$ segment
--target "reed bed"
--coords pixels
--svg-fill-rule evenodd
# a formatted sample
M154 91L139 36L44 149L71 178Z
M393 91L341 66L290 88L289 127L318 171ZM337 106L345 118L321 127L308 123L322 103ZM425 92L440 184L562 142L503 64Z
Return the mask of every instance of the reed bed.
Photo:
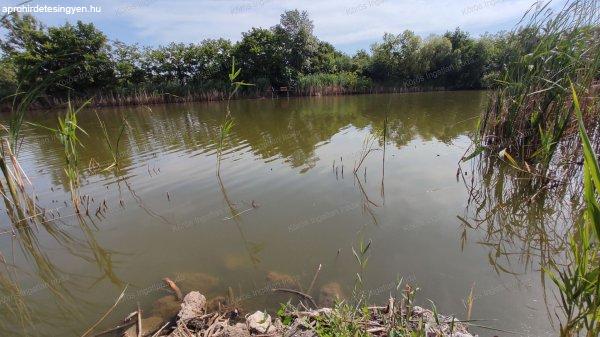
M35 100L28 106L29 110L55 108L66 108L69 102L75 106L81 106L91 97L90 107L96 108L122 106L140 106L176 103L229 101L229 87L207 89L199 86L179 87L173 85L172 87L166 86L159 87L139 88L119 92L113 91L92 93L88 95L66 99L44 95ZM236 96L230 99L257 99L291 97L324 96L397 93L423 92L452 90L446 87L432 86L407 86L388 84L375 84L366 78L358 77L359 81L355 85L347 84L352 82L339 81L335 78L338 74L317 74L303 76L296 87L289 87L287 92L280 91L281 88L258 84L254 87L240 89ZM0 104L0 110L11 110L10 106ZM325 78L335 80L321 80Z
M478 153L488 150L492 154L509 154L528 170L544 177L548 175L556 178L573 176L579 166L576 159L581 152L577 139L577 124L573 113L570 83L574 83L577 92L582 99L582 112L592 144L596 149L600 145L599 122L599 105L598 98L600 66L600 4L593 0L571 0L559 11L552 11L549 3L539 8L534 7L526 13L519 28L512 33L512 47L518 56L514 62L506 65L498 83L499 89L492 93L488 106L481 115Z
M329 74L320 73L300 76L298 83L296 94L304 96L325 95L337 95L363 93L369 92L370 89L373 85L372 80L369 79L350 72L345 72L341 73Z

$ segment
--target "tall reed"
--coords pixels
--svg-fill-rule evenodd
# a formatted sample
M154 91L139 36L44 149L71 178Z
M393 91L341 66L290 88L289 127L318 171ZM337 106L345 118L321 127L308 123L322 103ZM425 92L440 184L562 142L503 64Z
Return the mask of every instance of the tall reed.
M548 273L559 289L561 305L565 315L564 320L560 325L560 334L564 337L575 336L581 333L589 337L600 335L600 207L599 203L600 191L600 166L586 131L582 114L576 92L573 86L573 104L578 120L578 131L582 143L584 158L583 175L585 210L581 219L576 225L576 231L570 238L569 266L562 268L556 264L552 265L552 270Z
M510 42L518 57L504 67L504 71L498 81L499 88L491 96L489 103L480 120L480 145L478 153L485 148L495 155L502 150L520 161L530 164L530 170L546 176L550 167L558 170L561 165L571 163L579 148L574 141L577 128L573 114L569 84L571 80L583 98L582 112L584 121L593 131L598 124L598 104L595 81L599 80L600 66L600 4L594 0L569 0L559 12L553 11L548 3L540 7L534 7L523 16L522 23L511 35ZM555 175L572 172L573 166L567 164L562 172L549 172ZM595 147L600 143L600 138L595 131L590 136Z

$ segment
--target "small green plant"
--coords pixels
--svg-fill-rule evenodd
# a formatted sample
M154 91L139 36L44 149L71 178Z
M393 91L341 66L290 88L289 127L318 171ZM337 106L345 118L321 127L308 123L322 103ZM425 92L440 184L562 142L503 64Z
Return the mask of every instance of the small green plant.
M101 119L96 111L96 115L102 131L106 143L109 148L111 155L113 159L112 163L104 169L105 171L114 168L119 169L119 159L120 157L119 146L124 133L128 126L127 120L124 118L122 119L122 123L116 142L114 146L113 145L108 134L108 131L105 124Z
M59 127L56 131L58 138L64 148L65 160L66 164L65 171L70 183L74 187L79 187L78 154L78 147L82 145L77 134L78 130L87 135L87 133L82 128L78 126L77 115L90 101L88 101L75 110L69 101L66 114L62 118L58 117Z
M372 242L370 239L367 243L362 239L360 239L358 247L358 251L352 246L352 251L356 259L359 266L359 271L356 275L355 292L359 290L364 284L364 272L366 268L369 258L367 254L371 246Z
M280 319L283 325L288 326L292 323L293 319L293 316L289 315L287 312L288 308L290 307L290 303L289 302L285 304L280 304L280 307L276 313L277 315Z
M232 60L231 72L229 73L230 91L228 95L226 109L226 113L225 118L219 129L219 137L217 147L217 175L220 175L220 168L221 162L224 143L225 139L229 136L234 125L234 121L231 115L230 104L231 100L239 90L241 87L254 85L243 81L237 81L237 79L241 73L241 68L236 69L235 60L235 56Z
M83 146L80 141L77 132L81 132L86 135L88 134L78 125L77 114L89 104L92 100L88 100L76 110L69 101L67 105L67 110L64 116L58 116L58 128L56 129L36 124L32 124L49 130L54 132L62 145L65 157L65 173L68 180L73 205L78 213L79 211L79 198L77 195L77 190L79 187L79 178L78 157L79 147Z

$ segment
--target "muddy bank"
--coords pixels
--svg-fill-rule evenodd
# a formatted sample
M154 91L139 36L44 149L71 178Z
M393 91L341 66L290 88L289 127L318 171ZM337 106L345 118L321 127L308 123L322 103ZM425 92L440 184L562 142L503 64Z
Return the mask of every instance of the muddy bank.
M316 300L310 295L295 288L272 288L272 292L289 294L291 299L276 312L269 313L260 311L244 313L237 302L220 296L208 299L200 292L195 290L184 294L173 281L166 279L167 285L173 290L173 294L158 299L151 310L134 312L127 317L116 327L94 336L155 337L161 336L178 337L241 337L260 336L287 337L298 336L307 337L348 335L355 336L395 336L415 333L420 336L431 336L472 337L466 324L453 317L441 315L401 299L390 298L384 305L358 305L349 300L345 300L340 285L334 282L323 285L318 291L318 296ZM273 278L280 278L280 275L269 275Z

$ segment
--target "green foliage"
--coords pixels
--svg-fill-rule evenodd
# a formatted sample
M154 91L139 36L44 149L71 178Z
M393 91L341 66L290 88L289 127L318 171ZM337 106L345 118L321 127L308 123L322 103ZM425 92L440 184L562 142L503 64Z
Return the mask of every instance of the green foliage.
M583 97L593 96L592 86L600 71L600 35L598 29L600 22L598 1L590 0L570 0L561 11L555 12L546 5L531 11L525 17L528 21L522 26L498 40L499 50L491 50L491 56L494 63L501 64L501 71L494 75L498 89L493 95L486 112L482 115L480 127L483 144L495 152L505 148L521 160L538 163L545 171L552 163L559 144L574 133L570 86L570 80L583 93ZM596 123L597 104L586 104L583 114L589 122ZM560 154L566 157L571 156L578 147L572 145Z
M88 100L76 110L69 101L66 112L64 116L58 116L58 128L51 128L46 126L30 123L29 124L46 129L55 133L60 143L62 144L65 157L65 172L71 186L72 191L79 186L79 172L78 167L79 163L78 159L79 147L82 146L78 136L78 132L82 132L83 134L87 135L86 131L81 128L78 124L77 116L80 111L90 104L91 100Z
M108 170L112 168L119 169L119 160L120 156L119 147L121 140L128 125L127 121L123 116L122 120L122 124L117 137L115 144L113 145L107 130L106 125L96 111L96 115L105 141L113 158L112 164L103 170Z
M241 67L236 69L235 58L232 58L231 69L228 75L230 86L227 102L225 118L219 129L219 137L217 145L217 175L220 175L220 163L221 163L223 147L225 139L229 136L234 125L234 121L231 115L230 106L230 101L242 87L252 86L252 84L237 80L242 71Z
M372 83L370 79L359 75L354 72L342 72L338 73L320 73L300 76L298 83L298 91L305 92L317 88L317 89L331 87L337 87L345 89L350 92L363 90L371 87Z
M70 103L68 106L67 111L64 117L58 117L59 128L55 131L59 140L64 147L64 151L66 164L65 171L70 182L74 183L74 186L78 186L79 182L78 167L78 147L82 146L77 133L79 131L87 135L85 131L78 126L77 115L90 101L75 110Z
M356 249L352 246L352 251L356 259L359 266L359 271L356 275L356 279L354 292L357 293L363 287L364 283L364 274L369 258L368 253L372 243L371 239L366 243L361 239L358 244L358 248Z
M424 40L409 29L399 34L385 33L381 42L373 44L369 53L361 49L353 55L344 54L328 42L319 40L314 34L314 25L306 11L291 10L283 13L278 24L270 28L254 28L242 34L241 40L234 44L224 39L208 39L194 44L172 43L165 46L143 47L110 41L91 24L78 23L46 28L32 16L8 15L1 23L8 33L1 45L7 64L15 65L0 70L0 95L5 96L14 93L14 83L21 83L24 90L32 87L48 74L54 74L56 81L44 92L57 102L63 102L69 97L83 97L95 95L102 97L123 97L157 95L162 97L224 99L228 96L230 83L225 80L231 69L231 58L235 57L239 64L245 70L244 79L257 85L253 88L240 88L240 95L264 95L280 87L287 87L299 94L311 94L316 90L333 93L346 92L364 92L375 87L391 88L410 87L461 89L478 89L495 84L506 64L512 64L531 49L531 42L523 38L528 33L487 35L476 39L459 29L440 35L433 35ZM95 98L95 103L100 104L102 99Z
M236 45L235 52L236 59L240 60L240 66L249 74L251 74L251 80L254 81L259 78L263 78L268 79L268 86L282 86L286 84L287 80L285 76L285 56L283 47L281 41L282 37L276 34L273 30L258 28L254 28L250 31L242 34L242 40Z
M356 308L344 303L339 303L335 305L331 314L326 316L319 316L316 321L315 331L319 337L365 337L372 336L363 327L370 319L368 308L364 307L357 309Z
M578 121L578 128L583 148L584 158L584 164L583 195L586 206L582 219L576 226L576 231L570 239L569 265L565 269L553 263L553 271L549 271L549 275L560 291L561 306L565 314L564 321L560 327L562 337L577 335L582 332L587 336L597 336L600 332L600 208L598 201L600 194L600 166L586 131L577 95L574 86L572 86L573 105Z
M58 97L67 97L72 88L76 88L78 93L94 92L103 88L113 82L114 72L108 51L107 38L91 24L85 24L79 21L74 25L68 23L62 26L46 28L33 17L29 15L22 16L15 14L4 18L2 25L8 32L5 40L0 46L4 54L11 58L15 65L17 82L22 83L22 90L26 91L37 86L47 77L61 75L57 80L46 88L46 93Z
M17 86L15 67L14 63L12 59L6 58L0 58L0 99L14 94L16 90ZM5 102L0 102L0 103L7 103Z
M288 326L293 322L293 316L289 315L287 311L289 304L282 304L284 303L280 304L280 307L276 313L277 316L281 321L283 325Z

